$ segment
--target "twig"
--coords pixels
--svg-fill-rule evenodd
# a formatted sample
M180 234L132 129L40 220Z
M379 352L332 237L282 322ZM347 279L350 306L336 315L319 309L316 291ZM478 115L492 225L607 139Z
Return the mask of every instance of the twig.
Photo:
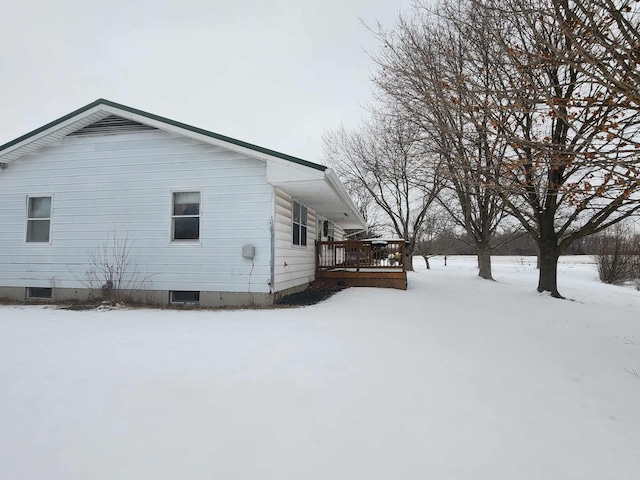
M630 370L626 368L625 367L625 371L630 374L640 379L640 374L633 369Z

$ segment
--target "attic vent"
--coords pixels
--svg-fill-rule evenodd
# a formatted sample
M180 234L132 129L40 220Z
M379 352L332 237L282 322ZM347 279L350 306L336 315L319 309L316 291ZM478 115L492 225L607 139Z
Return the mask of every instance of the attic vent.
M157 130L157 128L153 127L128 119L123 118L115 115L111 115L71 133L67 135L70 136L103 135L116 134L142 131Z

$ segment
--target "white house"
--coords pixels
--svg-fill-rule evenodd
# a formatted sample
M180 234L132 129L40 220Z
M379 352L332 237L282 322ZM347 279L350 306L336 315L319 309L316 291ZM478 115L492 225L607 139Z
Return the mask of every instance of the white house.
M366 229L366 223L334 172L326 167L109 101L100 99L0 147L0 297L19 299L83 299L109 286L100 271L104 263L113 269L120 259L128 261L120 287L136 299L153 303L196 302L204 306L245 305L268 305L280 296L302 290L314 279L316 265L315 240L342 239L344 229Z

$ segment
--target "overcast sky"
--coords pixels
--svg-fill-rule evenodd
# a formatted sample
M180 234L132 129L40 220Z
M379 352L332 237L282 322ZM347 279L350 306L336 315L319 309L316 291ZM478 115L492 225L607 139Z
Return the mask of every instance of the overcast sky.
M408 10L411 0L199 0L53 1L4 0L0 22L0 91L3 99L0 120L0 145L102 97L106 99L322 164L321 132L341 125L352 127L363 117L362 106L370 100L372 65L364 51L374 52L378 45L375 37L360 23L393 25L398 12Z

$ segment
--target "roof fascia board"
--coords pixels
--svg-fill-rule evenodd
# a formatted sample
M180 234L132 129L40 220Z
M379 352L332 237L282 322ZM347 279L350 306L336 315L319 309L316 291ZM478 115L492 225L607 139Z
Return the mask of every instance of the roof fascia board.
M335 173L331 168L327 168L324 173L329 184L341 200L350 211L350 214L354 216L357 221L361 223L362 227L366 229L368 226L366 221L353 202L350 197L344 186Z
M79 120L80 119L98 112L105 109L100 104L94 102L86 106L45 125L33 131L19 137L1 146L0 147L0 155L5 155L28 144L38 140Z
M262 159L275 158L280 159L317 170L324 171L328 167L295 157L229 137L156 115L103 99L99 101L105 105L119 110L118 114L124 116L122 112L127 112L135 117L128 117L149 125L165 129L169 126L175 127L181 131L183 135L187 132L198 135L201 140L211 144L213 140L221 143L215 143L238 152L244 152L248 155ZM113 114L117 113L114 109Z
M266 153L269 151L260 147L250 148L238 143L245 143L205 131L189 126L177 124L178 122L169 122L128 111L124 111L116 107L106 106L105 110L112 114L116 115L183 136L185 136L209 144L217 146L254 158L268 162L273 162L286 167L295 167L308 171L310 167L301 162L310 163L300 159L300 162L295 162L273 155L280 152ZM322 169L315 169L320 177L326 167L319 165Z
M323 172L327 167L295 157L202 129L153 114L136 109L104 99L99 99L91 103L18 138L0 146L0 156L19 148L33 141L37 140L86 116L101 110L139 121L145 124L167 130L173 127L183 135L187 135L193 138L197 138L208 143L214 143L255 158L266 160L281 160Z

